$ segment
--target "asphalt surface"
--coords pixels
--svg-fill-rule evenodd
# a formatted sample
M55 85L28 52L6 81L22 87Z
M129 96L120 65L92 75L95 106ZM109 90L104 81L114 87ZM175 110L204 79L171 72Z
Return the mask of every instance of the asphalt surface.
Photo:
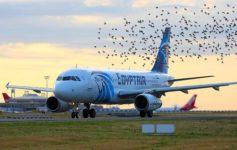
M80 117L76 119L72 119L69 114L67 115L60 116L60 117L52 115L44 114L35 114L31 113L33 114L5 114L7 115L2 114L0 117L0 122L63 122L78 121L105 120L137 120L142 119L138 116L128 114L124 114L124 116L118 115L120 116L116 116L116 114L105 116L107 115L99 115L95 118L84 118ZM205 120L226 119L237 119L237 113L235 112L230 112L232 113L225 112L213 113L209 112L211 113L168 113L156 114L151 118L143 118L146 119L169 120Z

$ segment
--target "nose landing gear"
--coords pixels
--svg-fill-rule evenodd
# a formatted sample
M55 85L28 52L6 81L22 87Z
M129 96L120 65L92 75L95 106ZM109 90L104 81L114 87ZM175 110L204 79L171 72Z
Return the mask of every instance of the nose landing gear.
M94 118L96 117L96 112L94 108L90 108L90 103L86 103L83 105L87 108L83 109L82 114L83 118L89 118L87 117ZM76 109L72 111L71 114L71 118L75 119L73 118L79 118L79 110Z
M71 117L72 119L77 118L79 118L80 114L79 115L78 103L73 103L73 107L74 106L71 112Z
M72 112L71 114L71 118L79 118L79 112Z

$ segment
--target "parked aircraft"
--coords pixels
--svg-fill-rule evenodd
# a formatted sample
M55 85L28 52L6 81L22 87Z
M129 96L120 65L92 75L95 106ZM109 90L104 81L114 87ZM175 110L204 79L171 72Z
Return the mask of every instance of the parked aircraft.
M169 107L159 108L154 111L156 112L176 112L189 111L195 108L197 108L195 105L196 100L197 96L196 94L192 96L184 106L180 107L175 106L173 107Z
M20 112L25 112L27 111L38 110L42 112L46 112L47 111L46 104L47 98L45 97L39 96L36 94L25 94L22 96L14 98L10 97L7 93L2 93L3 97L5 103L0 103L0 111L5 112L15 112L13 113Z
M46 105L47 98L45 97L39 96L36 94L25 94L22 96L14 98L10 97L7 93L2 93L5 103L36 103Z

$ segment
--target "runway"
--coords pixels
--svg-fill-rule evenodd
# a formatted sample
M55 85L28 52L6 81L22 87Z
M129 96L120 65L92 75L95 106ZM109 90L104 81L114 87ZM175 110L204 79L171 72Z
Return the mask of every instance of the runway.
M156 114L151 118L141 118L138 116L129 116L129 114L125 114L124 116L99 115L95 118L84 118L80 117L76 119L72 119L69 114L64 115L60 116L56 116L51 114L33 114L35 113L29 114L8 114L4 115L4 114L0 116L0 122L68 122L73 121L71 122L84 121L89 121L118 120L142 120L140 119L149 120L149 119L156 120L210 120L231 119L237 119L237 113L235 112L210 112L206 113L202 112L191 112L187 113L162 113Z

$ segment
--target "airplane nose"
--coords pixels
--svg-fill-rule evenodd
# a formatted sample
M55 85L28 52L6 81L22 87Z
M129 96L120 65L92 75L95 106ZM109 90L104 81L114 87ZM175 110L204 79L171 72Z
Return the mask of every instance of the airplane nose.
M54 91L55 96L61 99L62 99L66 98L64 96L66 92L65 86L61 83L59 83L55 85L55 93Z

